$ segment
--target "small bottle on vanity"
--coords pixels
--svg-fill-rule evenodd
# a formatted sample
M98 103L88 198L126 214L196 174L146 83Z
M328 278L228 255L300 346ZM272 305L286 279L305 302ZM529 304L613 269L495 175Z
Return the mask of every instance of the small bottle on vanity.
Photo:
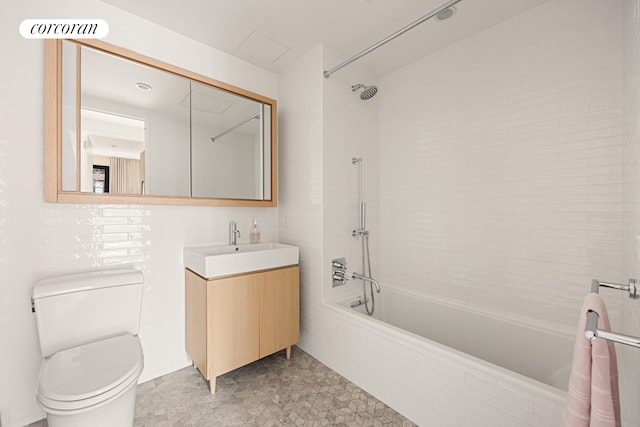
M250 234L250 243L259 243L260 239L260 232L258 227L258 223L256 218L253 218L252 227L251 225Z

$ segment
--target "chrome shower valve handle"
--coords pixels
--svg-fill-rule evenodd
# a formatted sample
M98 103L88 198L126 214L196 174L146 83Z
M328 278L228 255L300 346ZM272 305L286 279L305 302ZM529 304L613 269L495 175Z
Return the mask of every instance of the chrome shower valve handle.
M332 260L332 286L335 287L347 284L348 279L346 269L346 258L338 258Z

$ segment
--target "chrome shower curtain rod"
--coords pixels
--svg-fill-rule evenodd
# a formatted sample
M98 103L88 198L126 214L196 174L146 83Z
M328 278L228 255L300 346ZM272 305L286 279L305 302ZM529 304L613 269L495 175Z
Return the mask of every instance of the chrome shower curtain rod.
M324 77L328 79L332 74L380 47L431 18L446 9L458 3L463 0L450 0L444 4L392 34L381 40L368 48L363 50L355 55L334 67L329 70L324 71Z
M255 113L255 114L239 123L232 127L215 136L210 138L211 142L214 142L219 138L237 129L246 123L250 121L255 118L259 117L262 113L260 112Z

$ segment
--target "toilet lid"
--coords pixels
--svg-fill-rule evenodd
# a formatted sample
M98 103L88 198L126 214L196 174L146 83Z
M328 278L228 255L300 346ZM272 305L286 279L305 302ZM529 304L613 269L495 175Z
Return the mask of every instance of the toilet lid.
M66 407L65 402L76 402L72 406L77 407L78 401L87 401L82 404L96 404L116 394L130 384L132 380L137 382L137 377L142 370L143 362L142 350L138 337L126 334L58 352L44 361L41 368L38 389L38 396L42 403L50 404L57 402Z

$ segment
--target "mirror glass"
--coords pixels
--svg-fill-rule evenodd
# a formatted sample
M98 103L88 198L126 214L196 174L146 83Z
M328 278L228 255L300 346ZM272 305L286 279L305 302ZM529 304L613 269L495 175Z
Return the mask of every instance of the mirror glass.
M183 77L88 48L82 46L80 66L81 74L80 82L81 188L81 192L97 192L93 176L94 166L102 166L107 168L109 179L108 192L114 194L142 194L176 196L189 196L190 140L190 81Z
M242 93L236 93L118 55L65 40L62 44L61 147L61 191L116 195L169 196L201 198L251 200L271 200L271 164L272 106Z
M196 197L210 197L256 199L263 199L263 137L264 133L263 122L264 111L261 103L223 92L213 87L193 82L191 91L192 171L192 195Z

